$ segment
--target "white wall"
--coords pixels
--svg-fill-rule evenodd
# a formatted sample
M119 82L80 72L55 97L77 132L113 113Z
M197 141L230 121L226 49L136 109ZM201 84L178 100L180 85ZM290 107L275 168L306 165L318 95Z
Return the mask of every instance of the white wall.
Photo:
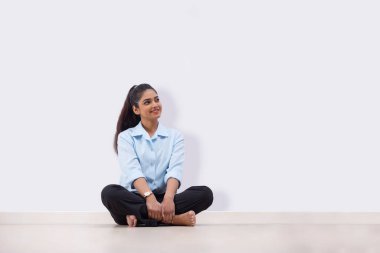
M0 211L106 211L100 200L100 191L105 185L118 182L119 170L112 144L117 118L130 85L148 82L158 89L164 105L162 121L165 125L181 129L185 135L187 148L184 186L206 184L214 190L215 202L210 210L263 211L380 211L380 186L378 182L380 165L380 121L379 117L380 99L379 3L372 1L77 1L0 1L0 110L1 116L0 147Z

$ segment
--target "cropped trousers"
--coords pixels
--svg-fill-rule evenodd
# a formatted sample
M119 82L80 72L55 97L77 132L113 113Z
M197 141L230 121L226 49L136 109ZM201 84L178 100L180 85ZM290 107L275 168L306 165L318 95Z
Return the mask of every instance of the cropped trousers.
M122 186L115 184L105 186L101 193L101 199L103 204L107 208L115 222L120 225L127 225L126 215L135 215L137 219L137 226L166 226L170 225L155 220L148 217L148 213L145 199L141 195L136 192L131 192ZM213 199L213 192L208 186L192 186L182 192L174 195L175 213L177 215L193 210L197 214L211 206ZM164 197L164 193L160 194L153 191L157 201L161 203Z

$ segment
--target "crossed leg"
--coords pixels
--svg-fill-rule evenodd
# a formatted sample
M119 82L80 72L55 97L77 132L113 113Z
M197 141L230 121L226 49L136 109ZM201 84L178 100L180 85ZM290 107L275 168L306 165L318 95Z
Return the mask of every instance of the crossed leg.
M157 221L151 223L149 220L148 214L144 198L134 193L131 193L122 186L113 184L105 187L102 191L102 202L110 212L116 223L121 225L138 226L139 222L146 222L144 226L157 226ZM206 186L193 186L180 193L175 195L174 199L175 207L175 215L171 224L172 225L194 226L196 222L196 218L195 215L202 211L207 209L213 203L213 194L210 188Z

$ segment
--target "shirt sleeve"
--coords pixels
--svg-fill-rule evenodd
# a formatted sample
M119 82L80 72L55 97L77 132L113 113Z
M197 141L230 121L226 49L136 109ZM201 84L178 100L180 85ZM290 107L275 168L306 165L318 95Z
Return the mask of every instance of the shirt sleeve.
M184 139L183 135L179 132L177 132L174 140L173 149L167 170L164 179L166 185L168 180L168 179L172 177L178 180L179 184L179 188L181 184L183 168L184 158Z
M132 189L134 189L133 182L137 179L142 177L145 178L145 177L142 171L140 163L133 145L133 141L132 137L128 134L119 134L118 139L118 158L120 167L122 172L126 177L127 186L131 186Z

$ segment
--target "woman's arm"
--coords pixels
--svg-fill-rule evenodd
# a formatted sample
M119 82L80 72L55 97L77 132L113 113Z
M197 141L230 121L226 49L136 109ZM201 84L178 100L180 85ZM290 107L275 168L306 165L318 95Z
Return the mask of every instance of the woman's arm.
M162 215L164 223L172 223L173 219L175 215L175 210L174 197L179 186L179 182L176 178L170 177L167 182L167 186L165 195L163 200L161 204L162 206Z
M166 183L166 190L164 198L161 204L162 206L162 214L164 223L172 223L173 219L175 215L175 209L174 198L177 191L181 184L182 173L182 169L184 160L184 140L183 136L180 132L176 132L176 137L174 143L173 149L169 163L169 166L166 172L164 179Z
M137 178L133 183L134 187L142 197L144 197L144 193L147 192L151 191L145 178L143 177L139 177L141 178ZM147 197L149 197L153 195L152 193L151 195Z
M179 183L177 179L173 178L169 178L167 182L167 186L166 191L164 198L167 198L174 199L174 197L176 193L179 186Z
M139 162L138 157L134 148L133 139L131 135L127 133L121 133L118 137L117 145L118 149L118 158L120 167L123 174L126 178L126 185L122 186L130 186L133 190L133 183L137 178L145 177L142 171L141 166Z
M162 207L160 203L157 200L154 194L152 194L147 197L146 198L146 203L149 217L159 221L162 220ZM145 178L141 177L141 178L136 179L133 184L141 196L144 196L145 191L146 192L151 191L147 183Z

